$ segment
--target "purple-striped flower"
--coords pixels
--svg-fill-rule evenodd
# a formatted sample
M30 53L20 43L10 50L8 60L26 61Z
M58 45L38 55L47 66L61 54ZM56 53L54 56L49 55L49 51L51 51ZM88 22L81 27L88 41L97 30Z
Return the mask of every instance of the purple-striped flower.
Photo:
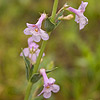
M23 51L23 52L25 56L25 57L29 57L32 62L32 64L35 64L36 62L36 60L39 54L40 50L40 49L37 48L40 46L33 42L31 43L30 43L28 48L24 48ZM20 55L21 57L22 55L22 51ZM43 55L44 56L45 56L44 52Z
M84 15L83 13L85 12L85 9L88 3L89 2L83 2L82 0L82 2L78 9L75 9L71 7L67 8L68 10L76 14L76 16L75 20L78 24L79 22L79 28L80 30L83 29L86 24L88 24L88 20Z
M61 88L57 85L53 83L55 83L55 79L53 78L49 78L49 80L46 74L45 69L40 69L40 73L43 77L44 81L44 87L42 91L38 96L39 96L43 93L44 98L49 98L51 95L51 91L55 93L57 93L60 89Z
M32 24L26 23L27 27L24 31L24 34L27 35L31 35L33 36L29 38L28 41L29 43L33 41L38 42L42 39L41 38L44 40L48 40L49 39L49 35L43 30L41 29L42 21L46 18L46 14L44 13L42 14L41 15L41 16L36 24Z

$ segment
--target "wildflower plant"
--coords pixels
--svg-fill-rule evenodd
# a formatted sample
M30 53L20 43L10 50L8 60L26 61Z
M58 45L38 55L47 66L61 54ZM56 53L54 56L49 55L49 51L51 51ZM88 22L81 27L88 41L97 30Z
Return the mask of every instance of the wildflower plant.
M70 20L74 17L73 14L70 14L66 16L64 16L64 12L67 11L72 12L76 14L75 20L78 24L79 22L79 28L80 30L84 28L84 27L88 22L88 20L83 14L88 3L82 1L82 2L78 9L73 9L75 8L71 7L65 3L63 7L57 12L58 0L54 0L54 3L52 13L50 17L48 17L46 13L42 13L37 23L36 24L32 24L26 23L27 27L26 29L25 27L24 34L27 35L31 35L31 37L27 39L28 43L28 47L23 49L20 55L21 56L23 56L25 63L26 67L26 71L28 83L27 85L26 94L24 100L31 100L31 98L29 98L30 94L31 94L32 86L41 79L42 76L44 81L44 87L41 93L39 95L39 91L36 95L36 97L38 97L43 94L44 99L45 98L47 98L51 97L52 92L56 93L60 90L60 86L55 84L55 81L57 81L53 78L49 78L47 77L47 73L52 72L55 68L48 70L48 68L44 68L44 66L43 65L41 69L39 66L40 66L42 61L43 61L43 58L45 55L44 51L47 43L47 40L49 40L50 35L53 30L60 24L62 20ZM40 48L38 44L37 43L38 41L39 43L42 38L42 44ZM44 31L42 28L41 30L42 22L45 21L44 24ZM36 89L33 94L35 94L38 89Z

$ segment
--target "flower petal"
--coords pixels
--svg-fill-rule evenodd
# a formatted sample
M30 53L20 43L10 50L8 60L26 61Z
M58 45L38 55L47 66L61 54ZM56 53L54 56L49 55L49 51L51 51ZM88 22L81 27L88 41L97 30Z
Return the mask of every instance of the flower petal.
M45 55L45 54L44 52L42 57L46 56Z
M79 18L76 14L75 21L75 22L79 23Z
M36 36L40 35L40 30L38 28L36 32L34 28L31 28L30 32L34 35Z
M78 9L78 10L82 10L84 12L86 7L88 4L88 2L83 2L83 0L81 4Z
M38 27L39 28L41 28L42 22L46 17L46 14L44 13L42 14L41 15L41 16L36 24Z
M23 51L24 55L27 57L29 54L29 48L24 48ZM23 56L22 51L20 55L21 56Z
M53 84L52 87L52 91L55 93L57 93L60 89L59 85Z
M31 24L27 23L26 24L29 29L30 27L35 28L32 26L35 26L35 24Z
M36 58L37 60L36 54L33 54L32 57L32 62L35 63L36 63Z
M28 43L29 45L33 42L33 38L31 37L29 38L28 39Z
M40 50L40 49L37 49L36 54L38 57Z
M84 28L86 24L87 25L88 24L88 20L84 15L80 17L79 28L80 30Z
M41 38L44 40L48 40L49 39L49 35L44 31L41 29L40 28Z
M34 48L35 50L38 49L39 45L34 42L32 42L29 44L29 48Z
M55 79L53 78L49 78L49 83L51 84L55 83Z
M77 15L79 15L80 11L77 10L77 9L70 7L69 7L66 9L76 14Z
M24 30L24 34L27 35L32 35L31 30L33 29L29 28L27 28Z
M35 42L39 42L41 38L38 34L38 36L32 35L32 37Z
M44 92L47 92L48 93L52 91L52 87L51 84L49 88L46 87L48 86L44 86Z
M43 95L44 98L50 98L51 96L51 92L45 92Z
M40 93L40 94L37 95L40 96L43 92L44 94L44 90L43 89Z

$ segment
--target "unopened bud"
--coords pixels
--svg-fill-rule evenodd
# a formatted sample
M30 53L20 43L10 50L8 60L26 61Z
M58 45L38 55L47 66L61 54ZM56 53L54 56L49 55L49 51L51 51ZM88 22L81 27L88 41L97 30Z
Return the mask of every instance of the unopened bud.
M60 20L70 20L75 17L71 14L70 14L64 17L63 15L58 18Z
M65 8L69 7L69 4L68 6L66 2L63 7Z
M63 20L64 16L63 15L59 17L58 20Z
M43 60L43 59L42 57L40 62L44 61Z

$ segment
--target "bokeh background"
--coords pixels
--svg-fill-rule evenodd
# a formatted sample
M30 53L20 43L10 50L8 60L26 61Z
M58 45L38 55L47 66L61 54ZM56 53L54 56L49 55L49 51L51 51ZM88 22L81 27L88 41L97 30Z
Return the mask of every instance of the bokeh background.
M100 0L84 0L89 3L87 7L85 12L85 16L89 19L89 23L85 27L83 30L79 31L78 25L73 19L69 21L62 21L62 22L52 33L49 40L45 50L46 56L44 59L46 63L45 62L45 66L50 62L53 60L55 65L55 66L59 68L57 70L48 75L56 79L56 84L59 84L61 88L59 93L55 94L53 94L51 98L48 100L100 100ZM44 12L45 11L50 17L54 0L0 0L0 100L24 100L24 97L27 84L25 71L25 67L23 59L19 56L21 51L21 48L27 47L27 40L29 36L25 36L23 32L23 31L26 27L26 23L36 23L38 18L40 17L40 13ZM65 2L74 7L74 8L78 8L81 2L81 0L59 0L59 3L58 10L62 7ZM66 15L69 13L67 12L64 14ZM38 100L43 100L42 98Z

